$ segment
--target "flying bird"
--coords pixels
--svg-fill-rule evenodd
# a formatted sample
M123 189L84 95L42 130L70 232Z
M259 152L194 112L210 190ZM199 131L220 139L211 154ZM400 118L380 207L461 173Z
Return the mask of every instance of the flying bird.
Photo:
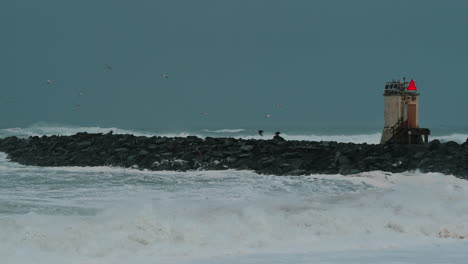
M265 118L271 118L273 116L271 114L267 114L266 113Z
M50 85L55 81L51 80L46 80L46 84L49 85Z
M258 130L258 134L261 136L263 136L263 132L265 131L262 130Z
M106 70L112 71L113 69L110 65L106 64L105 65Z
M169 77L169 75L165 73L163 73L162 75L161 73L161 78L164 79L168 79Z

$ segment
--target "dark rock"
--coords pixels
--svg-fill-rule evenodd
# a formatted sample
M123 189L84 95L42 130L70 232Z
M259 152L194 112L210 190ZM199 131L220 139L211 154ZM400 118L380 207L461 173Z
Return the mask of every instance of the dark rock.
M412 156L416 159L421 159L425 154L425 152L418 152Z
M189 137L185 138L147 137L128 135L78 133L72 136L36 136L23 139L12 137L0 139L0 151L6 152L9 159L26 165L49 166L117 166L156 170L176 170L180 171L206 169L220 170L225 169L251 170L261 173L279 175L302 175L316 173L332 174L336 173L353 174L366 171L379 170L394 172L400 172L419 169L425 172L438 172L455 175L461 178L468 179L468 142L461 145L454 142L442 143L436 139L425 145L402 145L394 144L380 145L326 142L286 141L278 135L274 140L247 140L228 138L207 138Z
M189 163L190 165L190 162L185 160L177 159L171 161L171 167L175 170L183 170L181 171L189 170L190 168Z
M244 145L240 147L241 152L242 151L246 151L247 152L252 150L252 148L253 150L255 146L251 145Z
M441 144L441 142L440 141L436 139L436 140L431 141L429 144L429 150L435 150L439 148Z
M337 160L338 167L339 166L349 166L351 163L350 159L347 157L343 155L340 155Z
M287 153L282 153L281 156L282 158L287 159L297 158L301 156L302 155L298 152L285 152Z
M77 144L77 147L87 147L92 145L92 142L87 140L80 142Z
M282 137L278 135L275 135L273 138L273 140L278 141L284 141L286 140Z
M114 149L114 152L125 152L129 150L126 148L116 148L118 149Z
M305 175L308 173L304 170L298 169L297 170L293 170L288 172L288 175L295 176Z
M272 164L276 162L276 158L274 157L266 157L259 160L261 161L259 161L262 165L263 166L271 165Z
M140 150L138 154L138 155L143 156L149 155L151 153L147 151L143 149L144 150Z
M160 156L165 158L169 158L175 155L174 154L173 152L163 152L165 153L160 153Z

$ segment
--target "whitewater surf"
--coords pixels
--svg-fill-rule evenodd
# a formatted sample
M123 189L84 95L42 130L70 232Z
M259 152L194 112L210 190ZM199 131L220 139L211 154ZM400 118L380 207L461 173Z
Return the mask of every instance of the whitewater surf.
M109 167L45 167L25 166L9 161L4 154L0 154L0 253L3 263L63 263L64 258L69 263L343 263L451 263L465 263L468 256L468 204L468 181L437 173L408 172L395 174L376 171L347 176L330 175L280 176L261 175L248 171L227 170L223 171L157 172ZM68 134L88 128L36 128L2 130L3 136L7 133L25 137L41 133ZM139 133L112 128L94 128L93 132ZM245 133L245 131L225 132L216 133Z

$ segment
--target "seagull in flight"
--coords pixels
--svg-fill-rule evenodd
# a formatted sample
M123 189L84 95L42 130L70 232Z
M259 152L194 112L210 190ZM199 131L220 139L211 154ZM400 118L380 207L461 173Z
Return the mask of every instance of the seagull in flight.
M107 64L105 64L105 68L110 71L112 71L113 70L111 66Z
M273 116L271 114L267 114L266 113L265 118L271 118Z
M278 108L282 108L285 106L282 104L276 104L276 107Z
M164 79L168 79L169 77L169 75L165 73L163 73L162 75L161 73L161 78Z
M50 85L55 81L51 80L46 80L46 84L49 85Z

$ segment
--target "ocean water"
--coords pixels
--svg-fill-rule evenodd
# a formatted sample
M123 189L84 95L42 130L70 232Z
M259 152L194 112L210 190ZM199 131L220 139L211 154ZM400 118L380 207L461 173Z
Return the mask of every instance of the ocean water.
M378 171L347 176L335 175L281 176L260 175L247 171L233 171L156 172L108 167L41 167L25 166L8 161L5 154L0 153L0 263L81 263L318 263L468 263L468 181L437 173L410 172L395 174ZM115 128L42 126L37 125L26 128L0 129L0 136L61 135L73 134L80 131L126 133L142 135L161 135L155 132L129 131ZM285 135L287 139L316 140L334 140L344 142L378 142L380 135L376 133L348 135L343 134L327 135L305 133ZM247 138L259 138L249 129L208 129L195 132L169 133L164 135L232 136ZM465 141L467 135L461 134L439 135L440 140Z

